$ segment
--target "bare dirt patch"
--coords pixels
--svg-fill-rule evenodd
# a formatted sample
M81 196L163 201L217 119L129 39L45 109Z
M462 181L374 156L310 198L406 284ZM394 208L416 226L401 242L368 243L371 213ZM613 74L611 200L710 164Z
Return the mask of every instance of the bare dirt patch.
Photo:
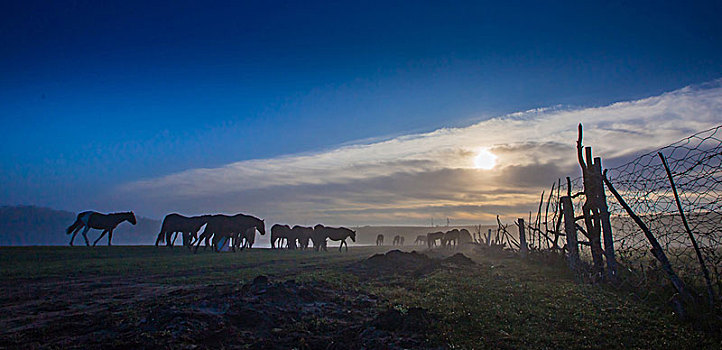
M376 254L350 267L350 270L361 276L373 276L379 274L401 274L416 277L428 274L442 267L465 267L477 265L472 260L461 253L457 253L451 256L443 258L432 258L424 254L415 251L409 252L404 252L397 250L392 250L384 254Z
M265 276L257 276L252 283L180 288L156 294L154 298L136 299L131 303L116 303L83 307L71 312L75 305L65 305L51 315L35 306L36 319L31 321L32 315L17 316L17 321L25 325L0 332L0 348L73 348L82 344L82 348L183 348L192 349L215 348L276 349L350 349L373 348L399 349L406 348L434 348L427 335L437 319L425 309L416 308L405 311L390 308L388 303L371 294L335 288L324 282L315 281L300 283L294 281L272 282ZM127 296L129 291L118 290L115 296Z

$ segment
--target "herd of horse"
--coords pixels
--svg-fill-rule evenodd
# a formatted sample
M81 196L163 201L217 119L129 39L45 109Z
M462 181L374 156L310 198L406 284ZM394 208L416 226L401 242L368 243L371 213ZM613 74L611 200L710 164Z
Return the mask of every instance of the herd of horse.
M451 247L463 243L473 242L472 236L468 230L464 229L453 229L446 232L435 232L426 234L418 235L413 245L426 245L430 248L437 246L437 241L441 247ZM393 237L392 245L404 245L404 237L400 235L397 235ZM379 234L376 239L376 245L379 246L384 244L384 234Z
M266 234L264 220L253 216L240 213L232 216L222 214L204 215L188 217L173 212L165 217L155 243L156 248L163 240L168 247L173 247L180 233L182 240L182 245L196 252L204 241L204 249L212 247L214 251L220 251L222 247L227 247L234 252L238 249L251 248L255 241L256 230L262 235ZM308 249L312 241L315 251L323 250L327 252L327 240L340 241L339 252L345 246L348 252L347 237L356 242L356 231L343 227L327 227L320 224L310 227L275 224L271 228L271 248ZM103 230L100 236L94 241L93 247L108 233L108 245L111 245L113 231L120 223L127 221L134 225L137 221L133 212L126 212L106 214L90 211L79 213L74 223L67 228L66 233L72 235L70 246L81 229L86 245L90 245L86 234L91 228ZM463 229L453 229L446 232L434 232L417 236L414 244L427 245L429 249L436 246L449 247L473 241L470 231ZM391 245L404 245L404 237L396 234ZM384 244L384 234L378 234L376 241L376 246Z
M155 247L165 240L166 245L172 248L179 234L182 238L182 245L192 249L195 254L202 243L206 242L204 248L212 247L214 251L220 251L222 247L228 247L234 252L238 249L251 248L255 241L256 230L262 235L266 234L265 223L262 219L241 213L231 216L222 214L206 215L188 217L174 213L166 216L163 221L155 243ZM344 227L329 227L319 224L313 227L293 226L276 224L271 227L271 240L272 248L281 247L285 244L288 249L307 249L312 241L314 249L327 251L327 240L340 241L339 252L345 245L348 252L347 237L356 242L356 232ZM90 245L86 234L91 228L103 230L101 236L93 242L94 247L107 232L109 247L111 243L113 230L121 223L127 221L134 225L137 221L133 212L129 212L105 214L91 211L79 213L74 223L67 228L66 233L73 234L70 243L71 247L78 232L83 228L82 235L85 240L86 245Z

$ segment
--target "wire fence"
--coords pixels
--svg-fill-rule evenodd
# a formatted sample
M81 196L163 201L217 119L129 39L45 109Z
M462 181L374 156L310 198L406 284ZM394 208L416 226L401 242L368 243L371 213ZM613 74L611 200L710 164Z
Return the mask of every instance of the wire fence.
M670 145L642 155L627 163L607 170L606 176L634 212L646 224L661 246L675 272L698 297L707 294L719 303L722 292L722 181L722 125L700 132ZM590 215L582 210L587 200L583 177L560 179L542 194L538 204L525 220L526 243L529 250L541 252L552 251L569 253L560 204L562 196L571 196L578 239L581 265L575 269L583 279L593 281L599 280L592 265L592 235L582 219ZM607 188L605 188L617 266L617 286L630 290L643 299L656 295L666 298L671 290L669 278L652 252L650 242L641 229ZM681 207L700 252L702 265L699 260L679 210L668 175L660 155L665 157L678 193ZM710 283L706 281L703 264L708 271ZM499 222L499 227L506 231L506 226Z
M702 267L696 257L692 242L683 224L667 174L659 154L666 158L679 195L680 202L693 236L699 246L705 264L710 272L710 278L717 297L722 293L722 200L722 125L696 134L655 151L643 155L626 164L608 170L607 177L636 214L643 220L657 238L674 269L687 285L702 293L706 293ZM637 276L639 286L665 283L660 267L650 252L650 246L643 232L627 215L624 209L612 198L608 202L618 260L627 271Z

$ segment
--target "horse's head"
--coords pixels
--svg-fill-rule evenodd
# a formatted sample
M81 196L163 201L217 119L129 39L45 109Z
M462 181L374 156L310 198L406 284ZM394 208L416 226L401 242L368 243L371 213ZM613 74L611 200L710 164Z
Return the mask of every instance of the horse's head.
M133 212L132 211L128 213L127 220L127 221L134 225L137 223L136 218Z
M313 229L316 230L320 230L324 228L325 228L325 226L321 224L318 224L314 226Z
M263 220L259 220L259 222L256 228L260 233L261 235L265 235L265 221Z
M356 232L352 230L348 230L350 231L349 237L350 236L351 239L354 243L356 240Z

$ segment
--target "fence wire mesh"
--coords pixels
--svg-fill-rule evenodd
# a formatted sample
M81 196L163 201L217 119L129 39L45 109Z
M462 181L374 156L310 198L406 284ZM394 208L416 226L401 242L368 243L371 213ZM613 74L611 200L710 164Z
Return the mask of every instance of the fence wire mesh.
M687 285L701 293L705 293L705 281L691 241L683 224L667 174L658 152L666 157L686 216L693 235L699 246L705 263L710 272L713 287L718 298L722 292L722 202L720 197L722 188L722 125L703 131L665 147L643 155L626 164L608 170L607 177L636 214L640 216L660 243L675 270ZM634 282L640 291L652 290L643 288L668 284L659 266L651 253L650 245L644 234L609 192L607 196L617 257L625 271L637 277Z

